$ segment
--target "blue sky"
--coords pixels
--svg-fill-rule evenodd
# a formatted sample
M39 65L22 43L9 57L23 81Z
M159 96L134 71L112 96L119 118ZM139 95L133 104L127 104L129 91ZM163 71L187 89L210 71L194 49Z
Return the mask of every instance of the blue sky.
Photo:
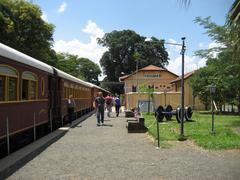
M86 57L98 63L101 56L107 49L97 45L96 41L96 37L101 37L106 33L115 30L131 29L143 36L149 37L153 36L160 39L164 39L169 42L176 42L181 43L181 37L185 36L187 49L186 54L186 72L196 69L200 67L204 66L206 60L193 56L194 51L218 45L210 39L205 33L205 29L192 21L198 16L204 17L211 16L213 21L220 25L224 25L226 14L234 0L191 0L191 4L187 9L182 7L179 0L32 0L32 2L39 5L42 10L43 14L42 18L55 25L54 40L55 40L54 49L59 52L67 52L78 55L82 57ZM181 66L181 60L178 47L168 46L166 44L170 59L168 69L179 75Z

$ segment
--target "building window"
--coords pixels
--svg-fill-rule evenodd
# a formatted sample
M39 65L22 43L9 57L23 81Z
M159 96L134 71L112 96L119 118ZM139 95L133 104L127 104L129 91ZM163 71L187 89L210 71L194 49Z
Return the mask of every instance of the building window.
M132 92L136 92L137 89L136 86L132 86Z
M15 69L9 66L5 65L0 65L0 101L16 101L18 98L18 71Z
M37 99L37 76L33 73L26 71L27 72L23 72L22 77L22 100L32 100Z
M147 78L159 78L160 76L160 74L144 74L144 77Z

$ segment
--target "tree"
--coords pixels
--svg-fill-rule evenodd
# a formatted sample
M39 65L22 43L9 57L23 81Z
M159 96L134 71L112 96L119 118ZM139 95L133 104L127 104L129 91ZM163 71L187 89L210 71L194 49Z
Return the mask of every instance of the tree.
M86 58L80 58L76 55L73 55L65 53L61 53L57 54L57 60L56 67L65 72L69 74L73 75L73 76L94 84L99 85L99 82L98 77L101 73L100 67L97 64Z
M79 58L79 72L85 79L85 80L94 84L99 85L99 81L98 76L102 73L99 66L97 64L86 58Z
M230 9L228 13L228 16L227 23L231 25L236 24L238 24L239 26L240 22L240 14L239 16L240 12L240 0L235 0Z
M139 92L143 93L147 93L148 97L148 114L150 114L150 102L152 98L152 100L154 109L155 109L155 105L153 93L154 93L154 87L152 87L146 84L141 84L139 88Z
M38 6L23 0L0 0L0 30L1 34L0 38L0 42L20 51L35 58L47 63L53 65L55 64L56 56L55 51L51 49L53 41L53 36L54 26L46 22L41 18L42 12Z
M198 94L203 101L208 99L203 99L204 95L207 96L207 94L202 94L201 86L205 88L213 82L217 87L217 91L216 100L219 106L223 105L225 103L238 105L238 110L240 113L240 70L239 47L239 33L239 29L236 29L236 25L235 27L227 25L220 26L210 21L210 17L204 18L197 17L195 22L203 26L207 30L207 34L216 42L223 45L216 48L204 50L197 51L196 54L197 55L208 60L207 62L207 66L198 72L192 81L193 90L199 93ZM212 56L217 52L219 53L216 57ZM209 74L204 74L206 70ZM201 81L203 84L199 85ZM205 78L208 77L208 79ZM208 80L211 79L211 81Z
M163 67L168 64L168 54L165 49L163 41L157 39L157 38L152 37L148 42L146 37L141 36L135 32L131 30L124 30L120 31L113 31L110 33L106 33L103 38L97 40L99 44L108 48L108 51L105 52L100 60L100 63L103 69L104 74L107 76L107 81L113 81L118 82L119 77L123 74L128 74L132 73L138 69L142 68L150 64L158 66ZM111 90L118 93L120 92L120 88L115 86ZM135 58L137 53L137 59Z

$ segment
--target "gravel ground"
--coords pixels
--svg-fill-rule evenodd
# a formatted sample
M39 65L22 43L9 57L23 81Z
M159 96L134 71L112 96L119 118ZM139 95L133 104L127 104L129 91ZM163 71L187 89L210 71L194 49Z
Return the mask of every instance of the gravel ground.
M116 118L106 118L106 126L96 127L96 117L93 115L81 124L73 128L60 139L48 147L48 148L9 177L8 179L87 179L177 179L240 179L240 150L222 151L207 151L199 148L189 141L181 142L172 142L173 146L169 149L163 149L157 150L147 134L128 134L126 128L126 120L124 117Z

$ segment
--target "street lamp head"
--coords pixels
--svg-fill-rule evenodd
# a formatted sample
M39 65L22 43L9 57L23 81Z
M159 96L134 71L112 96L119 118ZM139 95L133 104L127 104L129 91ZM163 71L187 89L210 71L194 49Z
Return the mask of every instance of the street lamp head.
M183 40L184 40L187 38L185 37L180 38Z

